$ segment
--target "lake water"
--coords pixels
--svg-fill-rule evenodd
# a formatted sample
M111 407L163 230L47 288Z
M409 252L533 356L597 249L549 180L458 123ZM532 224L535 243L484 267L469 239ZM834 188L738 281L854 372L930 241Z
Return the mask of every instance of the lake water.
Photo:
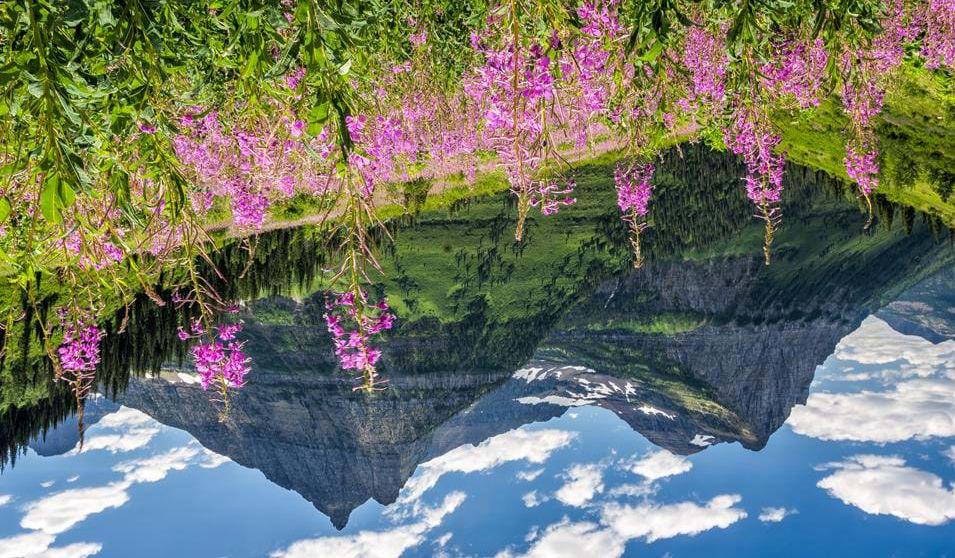
M98 392L83 405L82 424L68 393L51 386L40 365L5 376L4 395L25 401L0 413L0 557L43 556L155 557L640 556L943 556L955 554L955 259L950 232L937 222L880 199L876 224L866 230L858 199L826 178L797 168L788 170L783 224L769 268L762 264L762 229L743 197L737 165L698 147L662 164L642 269L629 266L625 229L616 216L606 166L581 169L577 205L552 218L532 220L524 246L512 243L513 211L502 194L396 222L394 244L381 249L385 276L377 285L398 313L398 326L382 341L385 390L371 395L354 390L354 379L336 369L322 315L331 261L315 231L300 229L262 234L252 261L235 245L217 255L228 295L243 300L244 338L254 362L248 385L233 397L227 418L201 389L175 336L176 312L138 299L127 331L107 336Z

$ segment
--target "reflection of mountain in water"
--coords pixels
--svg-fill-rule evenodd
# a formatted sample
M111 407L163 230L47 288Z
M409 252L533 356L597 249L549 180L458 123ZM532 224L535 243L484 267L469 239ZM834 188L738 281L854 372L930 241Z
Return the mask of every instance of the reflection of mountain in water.
M464 214L421 216L416 226L398 230L396 246L382 259L388 273L382 287L400 313L399 328L385 341L382 365L390 389L372 396L352 391L351 379L334 372L334 360L322 319L323 295L312 283L319 267L312 239L290 230L262 236L254 261L230 294L258 300L247 305L245 338L256 365L248 386L235 398L229 421L220 424L217 410L196 384L133 377L117 401L191 433L207 448L264 473L271 481L300 493L342 528L352 510L370 498L390 504L418 465L465 443L475 444L521 425L558 416L574 405L593 404L610 410L654 443L682 455L699 451L711 443L737 441L749 449L762 448L796 403L804 401L815 368L866 314L892 299L908 284L952 260L949 249L936 244L929 224L907 221L911 235L897 228L864 233L857 208L804 172L800 183L787 185L787 223L777 237L773 266L763 267L760 255L761 231L740 188L738 166L691 148L687 161L671 160L659 171L654 226L646 238L649 261L643 269L627 271L626 244L605 175L587 198L587 175L577 182L581 200L572 213L530 223L526 245L513 245L507 211L496 199L472 202ZM111 385L124 387L123 356L135 355L134 369L143 370L176 347L174 315L155 320L143 309L127 337L113 336ZM300 290L297 300L280 296L258 298L294 284ZM283 288L274 287L276 265L281 269ZM245 269L241 254L223 257ZM707 188L689 188L707 180Z

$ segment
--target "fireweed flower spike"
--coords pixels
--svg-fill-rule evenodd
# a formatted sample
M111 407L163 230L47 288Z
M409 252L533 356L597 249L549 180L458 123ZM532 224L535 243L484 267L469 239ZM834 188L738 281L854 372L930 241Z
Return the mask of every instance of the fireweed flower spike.
M774 134L766 116L753 107L738 107L729 125L724 131L724 140L731 151L742 158L747 170L745 178L747 196L758 209L756 217L765 221L766 227L764 246L764 263L769 266L771 259L771 246L782 217L779 205L781 199L783 170L786 156L774 154L774 150L780 142L780 137Z
M364 290L359 288L353 292L335 293L329 296L326 302L325 318L328 331L332 334L335 353L343 370L356 370L362 374L362 384L353 389L374 390L378 388L376 364L381 355L381 351L371 345L371 337L393 327L394 316L390 310L385 298L374 304L369 304Z
M634 268L640 268L643 263L640 241L640 234L649 226L646 220L648 206L653 187L651 182L655 168L653 163L634 164L618 163L614 175L615 186L617 191L618 206L621 212L623 221L628 225L631 246L633 251L633 264Z
M220 420L225 420L228 415L230 407L230 390L243 388L246 382L245 378L251 369L251 359L244 352L244 342L236 340L236 335L242 331L242 323L222 324L214 328L207 328L197 319L192 322L188 331L180 327L176 333L181 341L193 339L200 341L190 350L203 391L215 390L217 395L215 401L223 405L220 415Z

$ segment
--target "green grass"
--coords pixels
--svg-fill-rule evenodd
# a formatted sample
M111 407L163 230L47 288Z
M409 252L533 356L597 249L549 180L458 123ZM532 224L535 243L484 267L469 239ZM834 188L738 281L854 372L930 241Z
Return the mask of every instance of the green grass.
M876 130L879 140L881 173L878 191L892 201L908 205L920 211L940 216L948 225L955 226L955 196L951 195L955 173L955 97L945 75L907 66L900 70L892 88L887 91L884 110L878 119ZM845 155L845 132L848 128L848 121L842 110L838 99L830 99L814 110L796 117L788 114L777 114L776 122L782 133L782 147L792 162L818 169L848 181L843 159Z
M622 331L640 334L660 334L670 336L693 331L706 324L705 318L697 315L685 313L663 313L656 315L650 316L643 320L630 318L621 320L612 318L600 323L588 323L585 328L589 331L601 332L608 331Z

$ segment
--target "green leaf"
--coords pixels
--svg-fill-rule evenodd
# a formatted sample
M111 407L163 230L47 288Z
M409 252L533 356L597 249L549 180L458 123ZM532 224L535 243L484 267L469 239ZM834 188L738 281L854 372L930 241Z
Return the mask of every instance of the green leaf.
M10 202L5 196L0 199L0 222L5 221L12 211L12 207Z
M40 209L45 220L53 224L58 224L62 222L62 216L58 199L59 178L54 175L48 175L45 180L43 189L40 195Z
M60 224L63 220L63 210L73 205L75 201L75 192L71 186L54 174L46 176L43 189L40 195L40 204L41 212L45 220L53 224Z

